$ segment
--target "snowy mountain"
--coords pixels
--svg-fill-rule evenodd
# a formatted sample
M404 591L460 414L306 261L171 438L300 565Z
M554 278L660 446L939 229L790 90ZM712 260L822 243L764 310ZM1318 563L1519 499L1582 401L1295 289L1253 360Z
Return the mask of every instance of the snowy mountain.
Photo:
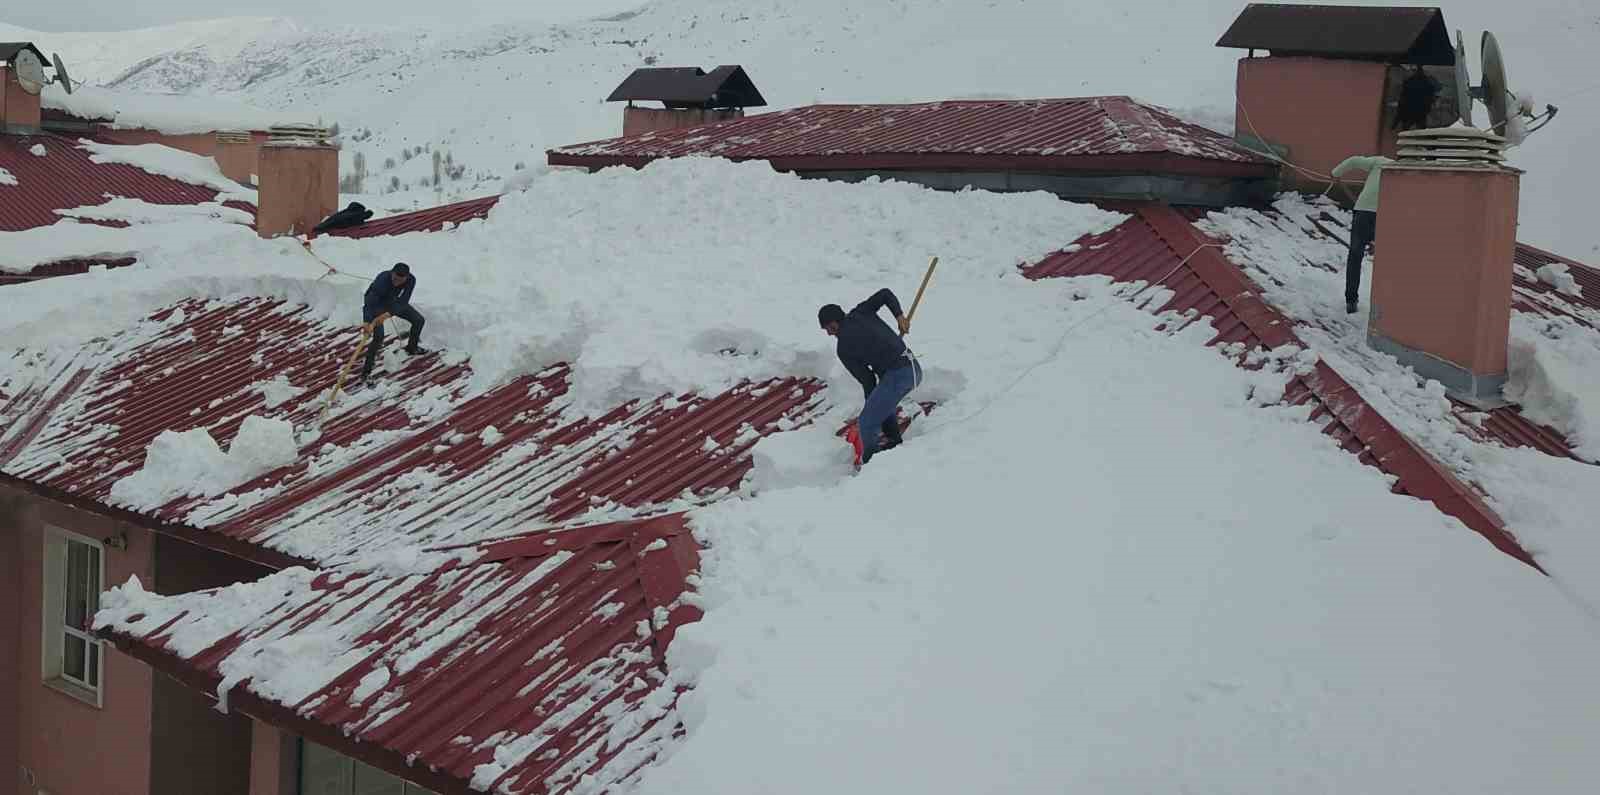
M346 131L345 169L362 153L369 176L362 193L408 192L379 199L379 206L411 206L494 192L511 171L541 163L545 148L619 134L621 109L602 100L634 67L742 63L775 109L825 101L903 101L961 97L1008 97L1128 94L1187 112L1218 127L1231 125L1235 51L1216 48L1214 42L1243 5L1239 0L1208 0L1176 6L1148 1L1114 4L1063 3L1052 0L894 0L871 3L819 0L801 6L781 0L657 0L632 13L554 26L523 22L452 28L324 28L281 19L227 19L105 34L45 34L0 26L0 38L31 39L67 58L81 80L129 90L223 95L270 109L317 113ZM1600 179L1600 162L1588 155L1600 141L1600 93L1585 90L1600 35L1600 18L1578 0L1536 0L1535 8L1472 0L1446 6L1446 21L1475 43L1479 29L1496 30L1515 87L1564 107L1561 117L1514 156L1530 172L1524 183L1523 237L1581 258L1600 259L1600 236L1588 221L1583 186ZM435 190L414 190L432 179L431 157L415 157L419 149L449 152L460 176Z

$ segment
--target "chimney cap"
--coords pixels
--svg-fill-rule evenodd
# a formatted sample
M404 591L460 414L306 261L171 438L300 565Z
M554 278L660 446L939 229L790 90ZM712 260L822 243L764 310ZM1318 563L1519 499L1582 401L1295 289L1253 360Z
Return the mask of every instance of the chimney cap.
M608 97L606 101L659 101L669 107L686 107L715 109L761 107L767 104L742 67L738 65L722 65L708 73L699 67L651 67L635 69Z
M1218 47L1267 50L1276 56L1309 56L1420 65L1453 66L1457 57L1439 7L1384 7L1253 3L1247 6L1218 41Z
M25 50L31 51L40 59L41 63L50 64L50 59L31 42L0 42L0 60L10 64L19 53Z

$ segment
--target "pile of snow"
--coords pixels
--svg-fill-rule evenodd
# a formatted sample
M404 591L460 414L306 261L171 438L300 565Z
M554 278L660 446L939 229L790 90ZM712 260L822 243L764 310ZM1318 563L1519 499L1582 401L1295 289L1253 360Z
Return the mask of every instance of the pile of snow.
M261 394L267 409L275 409L304 393L306 389L293 385L285 374L280 373L269 380L257 382L251 385L251 389Z
M0 186L17 186L19 183L14 175L2 167L0 167Z
M122 145L101 143L87 139L78 139L78 147L89 152L91 161L99 164L111 163L131 165L149 173L167 177L178 181L210 188L219 192L218 201L239 200L256 204L256 191L225 177L214 159L159 144Z
M68 219L46 226L15 232L0 232L0 272L27 272L39 265L68 260L142 257L158 251L181 251L220 238L254 236L254 232L236 223L217 223L224 213L238 212L216 205L214 212L198 207L169 216L173 219L162 223L155 216L125 228L108 226ZM85 217L94 218L94 212L85 210ZM52 305L47 304L36 308L41 310Z
M853 455L850 447L834 435L832 426L815 425L807 428L775 434L762 439L752 448L753 466L750 483L757 492L800 487L831 487L849 475L853 469Z
M1511 343L1509 380L1505 390L1506 398L1521 404L1523 412L1529 418L1563 432L1574 446L1576 454L1592 462L1600 462L1600 332L1564 316L1545 318L1519 313L1513 317Z
M679 709L689 731L683 745L642 776L643 793L988 792L1163 792L1178 789L1239 793L1439 791L1584 793L1600 773L1600 761L1579 739L1600 729L1600 692L1590 684L1600 653L1600 629L1544 576L1504 555L1426 502L1390 493L1385 476L1335 446L1301 408L1256 406L1257 379L1202 346L1215 331L1203 323L1171 338L1153 330L1153 319L1121 303L1066 336L1059 353L969 421L973 400L939 409L905 446L877 457L859 475L830 488L777 490L696 510L692 517L703 553L702 621L680 629L668 654L671 686L694 683ZM1042 359L1055 339L983 334L991 351L1015 345ZM1064 306L1055 329L1090 316L1108 295ZM1500 753L1505 737L1517 737L1519 754ZM989 375L979 362L962 360L976 378Z
M152 510L176 498L216 496L263 474L295 462L299 454L293 425L286 421L251 415L245 418L225 454L205 428L195 428L184 432L162 431L149 445L143 465L134 473L116 481L109 492L112 504L137 510Z
M118 221L132 225L209 219L231 224L248 226L254 222L254 216L247 211L225 206L219 202L209 202L198 204L157 204L126 197L114 197L101 204L55 211L58 215L79 220Z
M305 116L279 111L264 111L248 104L212 96L143 93L90 86L79 87L70 95L53 83L42 92L41 106L47 109L62 111L80 119L103 122L112 129L145 129L171 135L205 133L221 130L266 130L277 124L309 121Z

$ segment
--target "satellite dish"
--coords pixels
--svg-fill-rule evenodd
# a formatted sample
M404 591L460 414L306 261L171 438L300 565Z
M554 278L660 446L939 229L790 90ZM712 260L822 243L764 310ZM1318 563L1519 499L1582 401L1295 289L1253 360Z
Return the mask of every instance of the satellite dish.
M52 56L53 65L56 73L55 82L61 84L69 96L73 91L73 85L71 79L64 63L58 53L54 53Z
M1466 64L1466 53L1462 33L1458 29L1456 40L1455 78L1457 99L1458 115L1462 123L1469 127L1475 126L1472 116L1472 90L1470 76Z
M1491 32L1485 31L1482 35L1480 50L1482 84L1480 88L1481 96L1490 117L1491 131L1505 135L1508 118L1508 107L1512 101L1508 87L1503 59L1495 37Z
M14 57L12 63L17 79L24 91L30 94L38 94L47 82L42 63L37 55L29 49L21 49Z
M1474 98L1483 103L1489 115L1489 126L1485 131L1507 139L1507 146L1515 146L1528 134L1543 128L1558 112L1558 108L1547 104L1544 113L1536 115L1526 101L1520 98L1510 89L1506 74L1505 61L1495 36L1489 31L1483 32L1480 45L1481 85L1472 86L1465 64L1465 50L1462 34L1458 29L1456 49L1456 74L1459 110L1458 115L1462 123L1470 127L1474 126L1471 104Z

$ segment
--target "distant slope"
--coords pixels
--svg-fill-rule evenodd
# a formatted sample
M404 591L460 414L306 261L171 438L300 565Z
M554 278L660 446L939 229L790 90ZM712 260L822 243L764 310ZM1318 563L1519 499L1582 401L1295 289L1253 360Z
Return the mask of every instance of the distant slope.
M318 113L345 129L346 167L362 152L370 175L362 193L376 193L397 185L409 193L432 176L431 149L449 153L459 178L397 203L416 204L492 192L517 166L542 164L545 148L620 133L621 110L602 99L637 66L743 64L775 108L825 101L898 101L960 97L1008 97L1128 94L1214 119L1231 119L1236 52L1212 46L1243 4L1240 0L1209 0L1175 5L1147 0L1113 4L1028 0L886 0L870 3L829 0L659 0L634 13L556 26L517 23L452 30L315 29L275 20L220 20L124 34L78 34L81 39L39 34L41 43L79 64L84 78L139 91L217 93L271 109ZM1483 27L1498 32L1514 85L1563 106L1561 117L1514 156L1530 172L1524 181L1523 237L1590 261L1600 261L1600 233L1590 219L1587 185L1600 181L1600 160L1589 155L1600 143L1600 90L1565 98L1596 80L1590 53L1600 44L1600 20L1578 0L1542 0L1513 6L1481 0L1448 6L1446 21L1473 42Z

